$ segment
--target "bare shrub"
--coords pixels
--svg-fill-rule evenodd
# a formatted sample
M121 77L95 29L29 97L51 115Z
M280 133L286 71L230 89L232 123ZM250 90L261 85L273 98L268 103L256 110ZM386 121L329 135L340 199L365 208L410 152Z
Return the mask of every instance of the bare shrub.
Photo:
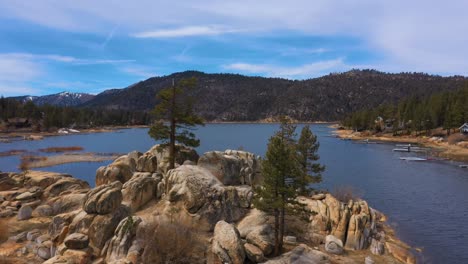
M161 216L157 216L151 223L143 227L139 232L143 232L143 236L146 243L142 257L143 263L167 264L178 263L204 263L205 258L204 254L206 251L206 243L202 243L202 239L198 231L189 225L178 221L177 220L173 221Z
M447 140L449 144L453 145L463 141L466 141L468 138L467 136L460 133L456 133L449 136Z
M346 203L350 201L351 200L356 201L361 199L362 195L362 193L353 187L351 186L338 186L333 189L331 193L335 198L344 203Z

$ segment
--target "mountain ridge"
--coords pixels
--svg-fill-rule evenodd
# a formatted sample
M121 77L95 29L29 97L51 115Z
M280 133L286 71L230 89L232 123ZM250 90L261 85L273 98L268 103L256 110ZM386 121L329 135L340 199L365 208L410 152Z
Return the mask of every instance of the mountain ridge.
M294 80L272 77L249 76L229 73L206 73L198 71L185 71L163 76L149 78L120 89L110 89L93 96L84 102L72 106L133 111L150 111L157 102L156 95L158 91L171 85L173 79L177 81L183 78L196 77L198 81L196 88L189 92L197 99L194 110L208 121L255 121L267 119L281 115L288 115L300 121L334 121L342 119L351 112L363 109L375 107L381 104L394 103L401 99L412 96L421 97L427 96L437 92L448 91L461 88L468 83L468 78L461 76L444 77L422 73L386 73L373 70L353 70L341 73L333 73L320 77L301 80Z

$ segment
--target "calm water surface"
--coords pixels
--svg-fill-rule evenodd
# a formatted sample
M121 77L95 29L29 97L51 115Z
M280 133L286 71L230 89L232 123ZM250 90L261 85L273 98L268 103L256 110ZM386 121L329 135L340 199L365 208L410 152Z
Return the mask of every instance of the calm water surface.
M344 141L331 137L332 130L325 125L313 125L312 129L319 136L321 161L327 168L319 187L332 190L337 186L353 186L371 206L385 213L401 238L410 244L424 249L424 263L468 263L468 254L466 243L468 236L468 170L458 168L457 163L448 161L414 162L400 161L399 157L409 154L392 152L393 144L359 144L349 141ZM85 152L127 153L133 150L146 151L155 143L147 134L147 129L125 129L118 131L107 133L50 137L40 141L18 141L8 144L0 143L0 151L15 149L35 150L53 146L83 146ZM268 139L279 126L274 124L211 124L197 130L197 134L201 141L201 146L196 150L201 154L210 150L237 149L241 147L246 150L261 155L265 153ZM45 170L70 173L76 177L86 180L94 185L95 169L111 162L100 162L98 163L78 163L61 165L42 169ZM0 157L0 171L17 171L19 157Z

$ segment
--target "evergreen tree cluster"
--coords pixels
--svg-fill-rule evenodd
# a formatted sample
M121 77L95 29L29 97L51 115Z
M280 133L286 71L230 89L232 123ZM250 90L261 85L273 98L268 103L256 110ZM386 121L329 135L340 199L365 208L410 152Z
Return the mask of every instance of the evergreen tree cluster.
M48 105L39 106L30 101L24 103L16 100L2 97L0 100L0 123L5 122L7 125L11 119L18 118L24 118L28 119L28 123L39 130L46 131L53 128L69 127L84 128L109 125L145 125L150 123L151 116L146 112L140 111L135 111L99 109L64 107Z
M299 195L307 195L311 188L309 184L321 181L321 172L324 172L325 167L316 162L319 158L317 153L319 146L317 139L308 126L303 127L299 140L296 140L296 126L292 124L290 120L283 118L280 129L274 136L270 138L265 158L262 163L262 174L264 178L264 182L255 191L254 205L258 209L273 215L275 220L274 228L275 246L274 254L279 255L282 249L285 232L286 216L291 215L307 216L304 206L297 199Z
M413 97L402 100L397 104L384 104L376 108L354 112L344 119L343 125L358 131L367 130L371 130L379 132L385 129L391 129L394 134L429 131L433 129L441 127L447 130L448 134L453 130L461 126L463 123L468 122L468 83L464 88L454 91L438 93L421 99Z

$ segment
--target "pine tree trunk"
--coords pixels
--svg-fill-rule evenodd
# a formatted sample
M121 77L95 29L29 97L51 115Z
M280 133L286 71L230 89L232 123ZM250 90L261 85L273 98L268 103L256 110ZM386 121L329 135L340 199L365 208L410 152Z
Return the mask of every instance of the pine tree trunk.
M278 209L274 209L275 225L274 229L275 245L274 252L274 256L278 256L280 252L279 234L279 229L280 221L279 216L280 218L280 212Z
M174 83L173 85L172 92L173 90L172 99L171 119L170 138L170 153L169 169L174 169L175 167L175 143L176 127L175 114L176 100L175 96L176 96Z
M280 224L279 241L279 253L281 253L283 245L284 230L285 226L285 206L284 197L283 200L283 204L281 209L280 218Z

